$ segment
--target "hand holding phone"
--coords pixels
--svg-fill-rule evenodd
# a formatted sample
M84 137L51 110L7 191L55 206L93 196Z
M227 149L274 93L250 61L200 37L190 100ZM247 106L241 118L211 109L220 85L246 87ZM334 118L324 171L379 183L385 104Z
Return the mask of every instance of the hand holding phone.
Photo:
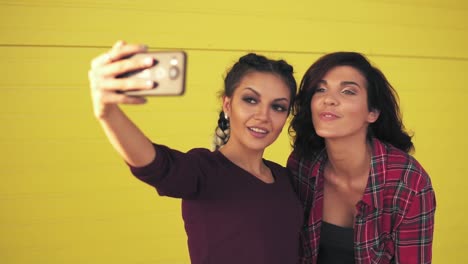
M184 94L185 90L186 74L187 56L184 51L158 51L156 52L140 53L135 55L130 58L131 60L150 56L154 57L155 63L151 68L130 72L119 76L119 78L138 78L147 80L151 80L157 84L156 88L149 90L125 91L124 94L132 96L179 96Z

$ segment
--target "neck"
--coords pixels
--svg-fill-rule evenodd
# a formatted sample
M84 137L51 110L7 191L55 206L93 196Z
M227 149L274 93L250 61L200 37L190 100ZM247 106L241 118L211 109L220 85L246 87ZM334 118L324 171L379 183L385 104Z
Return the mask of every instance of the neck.
M328 157L327 170L333 175L344 180L351 180L362 177L362 175L368 175L372 150L365 137L358 140L354 139L326 139L325 143Z
M263 162L263 154L264 150L253 150L242 148L237 144L229 144L229 141L227 144L220 148L220 152L232 162L238 166L251 173L255 175L260 175L265 172L266 166Z

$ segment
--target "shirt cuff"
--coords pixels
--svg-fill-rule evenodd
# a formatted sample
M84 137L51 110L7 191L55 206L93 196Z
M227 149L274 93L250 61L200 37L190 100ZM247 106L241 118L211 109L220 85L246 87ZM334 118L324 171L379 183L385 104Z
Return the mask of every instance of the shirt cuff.
M158 171L161 167L162 159L162 155L158 155L159 149L158 151L159 147L155 144L153 142L153 146L155 150L156 154L154 159L148 164L144 166L138 167L133 166L127 163L133 175L139 178L151 175L152 174L156 171Z

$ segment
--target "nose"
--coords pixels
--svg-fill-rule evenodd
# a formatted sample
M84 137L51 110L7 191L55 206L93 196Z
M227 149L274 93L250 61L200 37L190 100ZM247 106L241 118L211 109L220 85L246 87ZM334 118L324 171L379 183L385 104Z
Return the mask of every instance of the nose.
M256 110L255 115L255 119L263 121L268 119L269 110L268 107L264 106L259 106Z
M323 99L324 104L329 105L337 105L338 103L338 101L336 97L333 93L327 93L324 97L324 101Z

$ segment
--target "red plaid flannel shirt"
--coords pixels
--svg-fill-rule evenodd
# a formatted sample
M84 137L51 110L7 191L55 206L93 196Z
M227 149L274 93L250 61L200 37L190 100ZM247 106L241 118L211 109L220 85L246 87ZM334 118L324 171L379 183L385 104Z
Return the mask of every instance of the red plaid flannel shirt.
M362 199L356 206L357 213L354 226L354 241L355 263L363 264L378 263L431 263L435 208L436 204L434 191L429 177L420 164L410 155L392 146L373 139L373 151L369 179ZM288 160L288 167L293 174L293 185L305 209L305 221L301 237L302 243L300 263L317 263L319 248L323 201L323 175L324 165L327 158L326 151L323 150L310 160L301 159L293 152Z

